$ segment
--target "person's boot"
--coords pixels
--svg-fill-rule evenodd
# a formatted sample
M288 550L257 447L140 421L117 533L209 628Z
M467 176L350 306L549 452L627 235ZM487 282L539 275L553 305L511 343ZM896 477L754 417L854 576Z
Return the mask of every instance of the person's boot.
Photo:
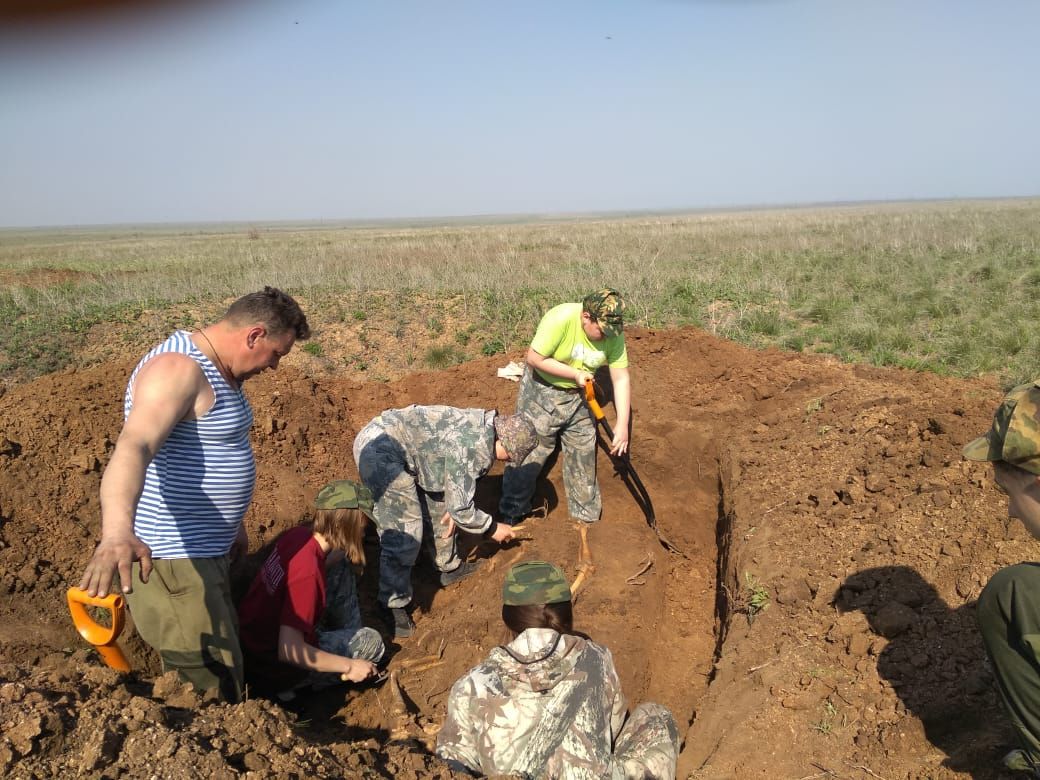
M1040 762L1024 749L1014 749L1004 756L1002 762L1005 768L1011 771L1016 772L1030 773L1029 776L1035 778L1040 777Z
M415 632L415 625L405 607L390 608L392 607L383 607L382 610L385 622L392 632L395 638L408 638Z
M440 583L442 587L446 587L463 579L471 574L477 569L479 564L474 561L472 562L465 562L455 569L450 571L442 571L440 574Z

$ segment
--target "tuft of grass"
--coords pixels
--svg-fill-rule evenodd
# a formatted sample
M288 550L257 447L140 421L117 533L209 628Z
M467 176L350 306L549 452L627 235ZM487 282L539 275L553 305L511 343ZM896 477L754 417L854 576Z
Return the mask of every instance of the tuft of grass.
M804 419L807 420L815 414L822 410L823 406L823 397L817 397L809 400L806 404L804 411Z
M464 362L467 358L466 354L452 345L445 346L435 346L428 349L425 356L425 362L428 367L434 369L443 369Z
M481 353L485 356L491 356L505 352L505 347L501 340L496 338L492 338L484 342L481 348Z
M826 736L831 734L835 728L838 711L834 704L828 699L824 704L824 710L819 720L811 724L811 728Z
M301 349L308 354L317 357L321 356L324 351L322 346L319 342L313 341L308 341L302 345Z
M749 624L762 612L769 608L770 600L770 595L768 589L763 585L749 572L745 572L745 585L746 589L745 602L745 610Z

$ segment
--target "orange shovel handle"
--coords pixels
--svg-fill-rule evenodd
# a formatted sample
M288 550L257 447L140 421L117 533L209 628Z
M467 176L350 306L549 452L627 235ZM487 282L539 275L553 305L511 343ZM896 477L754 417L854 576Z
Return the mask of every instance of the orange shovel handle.
M121 672L130 672L130 664L116 642L125 625L125 600L121 594L113 593L103 597L92 597L84 590L77 588L70 588L67 592L67 600L72 619L77 630L86 641L94 646L108 666ZM87 610L87 605L109 610L111 617L111 626L103 626L96 622Z
M588 405L594 416L597 421L603 420L605 415L596 398L594 384L593 380L588 380L585 384L585 397Z

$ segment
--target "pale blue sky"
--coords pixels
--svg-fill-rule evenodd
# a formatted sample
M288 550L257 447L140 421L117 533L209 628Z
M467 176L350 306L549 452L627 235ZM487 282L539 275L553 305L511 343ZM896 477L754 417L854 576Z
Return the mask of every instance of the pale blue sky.
M97 17L90 25L0 26L0 226L159 222L299 220L692 208L850 200L1040 195L1039 3L1034 0L730 0L378 2L253 0L203 10Z

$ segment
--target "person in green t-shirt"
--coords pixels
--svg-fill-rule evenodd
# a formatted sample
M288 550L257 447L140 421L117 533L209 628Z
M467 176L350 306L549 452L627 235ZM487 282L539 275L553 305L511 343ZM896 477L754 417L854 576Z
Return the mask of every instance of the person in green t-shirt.
M594 421L582 395L584 386L598 368L608 366L613 386L616 422L609 452L618 456L627 452L629 444L630 392L627 351L622 333L624 302L617 290L602 289L585 297L581 303L564 303L549 310L541 320L526 356L527 366L520 383L516 411L531 420L539 436L539 444L522 466L506 465L499 508L504 522L515 524L530 512L537 477L559 438L563 453L563 476L571 518L586 523L597 522L601 513L601 499L596 474L596 430Z

